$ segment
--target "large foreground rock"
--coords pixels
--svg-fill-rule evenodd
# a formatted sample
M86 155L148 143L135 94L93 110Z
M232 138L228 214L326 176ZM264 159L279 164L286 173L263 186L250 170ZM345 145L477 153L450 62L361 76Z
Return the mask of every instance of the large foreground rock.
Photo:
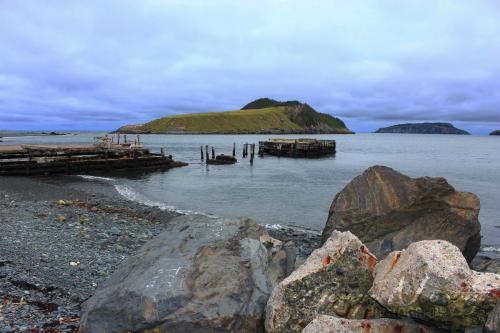
M500 295L500 276L493 273L480 273L470 270L465 259L458 248L447 241L435 240L431 241L421 241L411 245L404 251L393 252L376 266L374 273L374 282L369 294L390 311L402 315L406 315L434 323L439 327L457 330L483 326L489 313L494 307Z
M286 248L281 242L269 237L261 226L251 220L243 218L227 219L213 219L202 216L185 216L173 220L167 230L143 246L137 254L124 262L82 307L81 332L106 333L149 330L155 332L262 332L264 325L264 309L271 290L293 267L294 248Z
M266 332L301 332L307 324L319 314L324 314L358 319L379 317L386 311L367 295L373 281L372 271L377 262L375 258L359 240L356 236L349 232L334 232L321 249L315 250L303 264L273 290L266 309Z
M443 178L422 177L413 179L387 167L375 166L368 169L361 175L355 178L340 192L336 196L331 206L328 220L322 234L323 242L327 239L333 230L350 231L359 237L377 257L383 258L391 251L404 249L415 241L435 239L441 239L449 241L460 248L467 260L471 261L480 248L479 200L473 193L458 192Z
M439 330L432 328L407 320L400 320L383 318L379 319L365 320L353 320L324 315L320 315L313 320L301 333L427 333L440 332Z

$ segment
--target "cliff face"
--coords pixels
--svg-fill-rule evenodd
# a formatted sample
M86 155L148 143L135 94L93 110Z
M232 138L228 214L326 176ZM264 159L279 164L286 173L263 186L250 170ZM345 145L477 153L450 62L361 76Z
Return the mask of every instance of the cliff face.
M491 131L490 135L495 136L500 136L500 130L496 130L492 132Z
M395 133L418 134L452 134L469 135L470 133L464 130L459 129L455 127L449 123L408 123L406 124L400 124L378 129L375 133Z
M296 101L280 102L269 99L260 99L246 105L243 109L234 111L201 113L176 115L157 119L142 125L127 125L120 128L116 132L125 133L191 134L199 133L205 134L262 134L266 133L283 134L301 133L342 134L352 133L342 120L327 114L317 112L307 104Z

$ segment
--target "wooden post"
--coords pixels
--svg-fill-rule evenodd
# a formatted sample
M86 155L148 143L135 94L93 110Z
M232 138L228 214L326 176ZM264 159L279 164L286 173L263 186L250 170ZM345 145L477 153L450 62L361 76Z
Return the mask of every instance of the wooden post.
M201 161L205 160L204 159L203 147L201 144L200 149L201 157Z
M117 143L119 146L120 142L120 133L118 133L117 136Z
M255 144L251 144L250 148L251 148L250 162L252 165L254 160Z
M127 136L128 135L124 134L124 143L127 144Z
M212 159L215 159L215 150L213 146L211 147L212 149Z
M165 156L164 148L162 146L160 150L162 157L166 157Z
M205 150L206 160L208 163L209 157L209 150L208 145L205 145Z
M137 144L140 145L140 137L141 136L137 135Z
M233 143L233 149L232 156L235 157L236 155L236 143Z

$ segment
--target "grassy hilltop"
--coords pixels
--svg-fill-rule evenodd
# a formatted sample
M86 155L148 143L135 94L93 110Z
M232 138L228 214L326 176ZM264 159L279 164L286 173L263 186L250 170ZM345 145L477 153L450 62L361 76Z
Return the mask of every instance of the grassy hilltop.
M295 101L281 102L269 99L259 99L248 104L240 110L221 112L211 112L175 115L157 119L142 125L127 125L120 128L117 132L125 133L190 134L196 133L213 134L278 133L352 133L341 120L330 115L317 112L308 105Z

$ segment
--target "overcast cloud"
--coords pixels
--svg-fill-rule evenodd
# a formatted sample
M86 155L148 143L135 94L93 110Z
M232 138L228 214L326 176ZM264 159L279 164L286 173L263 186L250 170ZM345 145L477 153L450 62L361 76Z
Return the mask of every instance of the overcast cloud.
M167 114L235 109L256 98L296 99L309 103L319 111L342 117L352 130L371 131L380 126L407 121L448 121L476 133L484 133L500 126L500 2L493 0L442 0L234 1L87 0L83 1L53 0L0 0L0 129L114 129L126 123L141 123Z

